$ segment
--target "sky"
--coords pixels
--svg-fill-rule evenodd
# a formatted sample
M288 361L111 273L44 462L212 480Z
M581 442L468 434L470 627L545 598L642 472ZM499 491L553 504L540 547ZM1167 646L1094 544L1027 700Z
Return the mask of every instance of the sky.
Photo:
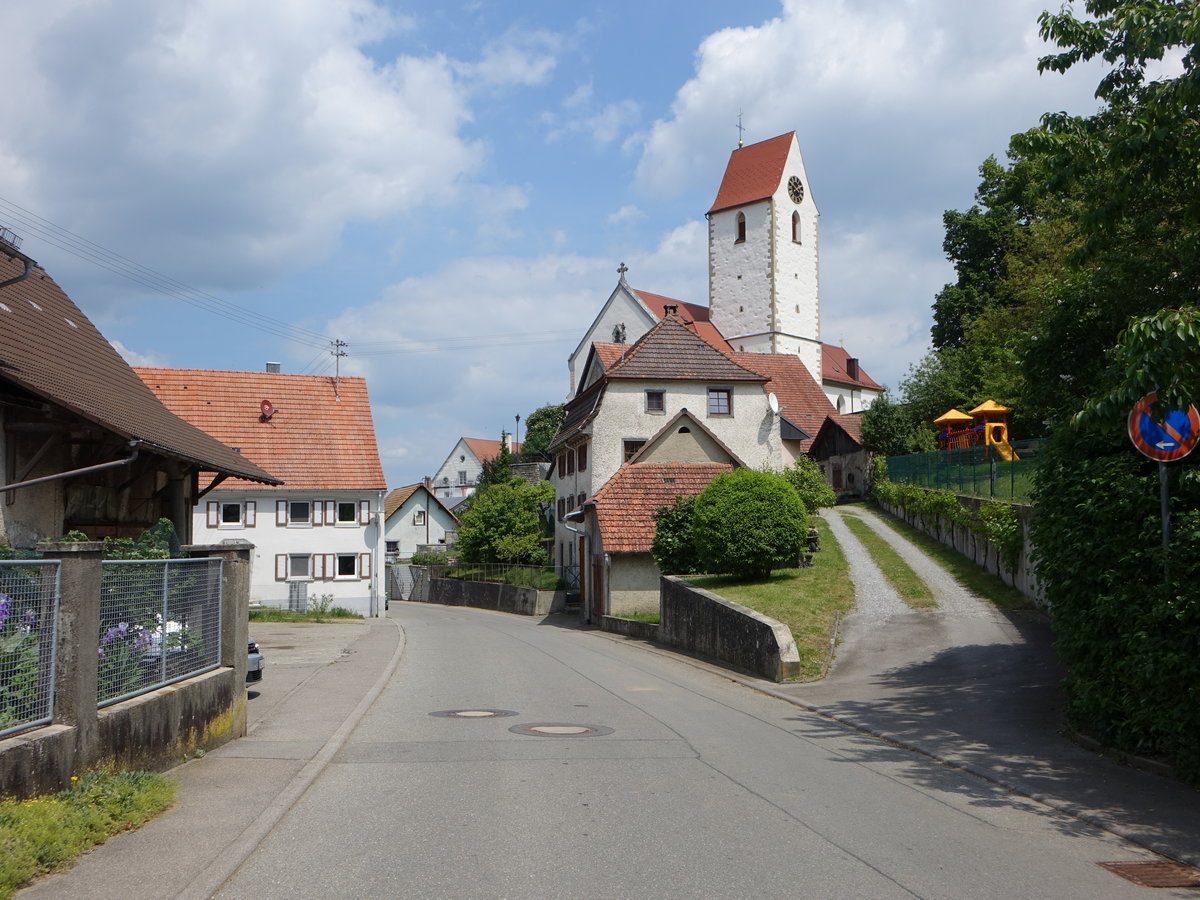
M6 32L23 36L5 48L5 112L0 117L0 219L132 364L259 371L271 360L288 372L364 375L389 489L416 482L437 470L460 436L497 438L544 404L562 402L568 389L567 357L612 291L624 262L632 287L692 302L707 303L706 213L742 126L747 144L796 130L820 218L822 340L846 346L872 377L894 389L927 350L933 297L954 274L942 251L942 213L971 206L980 163L1049 111L1093 112L1097 68L1040 76L1037 19L1047 0L673 0L576 4L544 0L399 2L366 0L6 0Z

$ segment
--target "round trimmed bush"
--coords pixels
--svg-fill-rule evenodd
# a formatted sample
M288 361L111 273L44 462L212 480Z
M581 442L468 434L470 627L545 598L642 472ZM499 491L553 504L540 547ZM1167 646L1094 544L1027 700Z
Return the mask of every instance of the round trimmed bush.
M728 574L747 579L766 577L772 569L797 566L808 527L808 518L804 504L788 480L779 475L747 469L739 469L716 477L697 498L693 512L692 535L702 570L714 574Z

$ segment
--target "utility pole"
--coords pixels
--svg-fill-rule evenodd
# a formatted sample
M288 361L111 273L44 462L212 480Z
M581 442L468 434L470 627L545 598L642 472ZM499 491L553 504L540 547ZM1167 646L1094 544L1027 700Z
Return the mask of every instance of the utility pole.
M335 379L334 383L335 391L335 400L340 400L340 359L348 355L343 348L349 347L347 343L336 338L331 344L333 348L331 352L335 359Z

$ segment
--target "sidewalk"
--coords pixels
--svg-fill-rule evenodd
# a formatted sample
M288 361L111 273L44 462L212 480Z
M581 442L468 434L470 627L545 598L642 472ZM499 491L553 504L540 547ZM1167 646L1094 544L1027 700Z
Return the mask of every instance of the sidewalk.
M866 509L834 510L825 513L848 559L864 613L848 617L833 669L826 681L809 684L756 686L825 716L965 770L1120 835L1172 859L1200 866L1200 792L1169 778L1133 769L1086 750L1062 734L1063 697L1059 686L1064 673L1051 651L1053 636L1044 616L1034 613L1005 613L963 590L935 562ZM893 545L928 584L939 601L939 610L913 611L899 603L863 546L840 521L841 515L858 515Z
M21 899L48 898L63 900L161 900L165 898L208 898L255 847L259 839L287 811L334 753L394 671L403 647L402 631L392 619L376 619L348 624L251 623L251 632L267 658L264 681L252 686L248 709L248 735L170 772L179 785L176 807L135 832L114 837L79 860L70 870L41 880L17 893Z

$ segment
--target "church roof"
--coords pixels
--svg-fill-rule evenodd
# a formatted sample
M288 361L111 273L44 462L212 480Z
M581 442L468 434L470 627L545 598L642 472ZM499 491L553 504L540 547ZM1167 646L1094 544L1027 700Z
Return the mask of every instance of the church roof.
M733 470L733 465L726 463L626 463L603 485L587 503L594 508L605 552L649 552L655 529L653 514L659 507L670 506L677 497L698 495L718 475Z
M666 316L666 306L677 305L679 319L691 330L711 345L724 352L732 349L718 329L710 321L710 311L708 307L663 296L636 289L635 294L650 310L655 317L660 320Z
M863 389L882 391L882 387L869 376L856 361L857 373L852 375L849 360L854 359L844 347L822 343L822 374L823 380L842 384Z
M731 354L732 359L739 364L758 373L768 379L763 391L776 394L780 407L780 414L790 422L809 436L800 443L801 449L807 450L826 417L836 412L835 408L799 357L793 355L748 353L736 352Z
M43 269L30 260L27 278L22 255L0 243L0 282L8 282L0 291L0 388L6 382L127 440L141 442L145 450L199 467L268 484L278 483L278 479L230 447L169 411L142 381L82 311Z
M328 376L260 372L137 367L133 370L171 412L230 446L239 448L242 456L282 478L288 490L383 490L387 487L380 462L365 378L344 376L337 380ZM268 419L262 414L261 403L269 400L275 410ZM247 485L231 478L221 484L222 489Z
M667 315L629 348L628 353L608 370L607 377L613 379L703 380L710 381L765 381L763 376L740 365L690 330L676 315Z
M771 197L780 186L784 169L795 135L794 131L732 151L723 179L709 214Z

